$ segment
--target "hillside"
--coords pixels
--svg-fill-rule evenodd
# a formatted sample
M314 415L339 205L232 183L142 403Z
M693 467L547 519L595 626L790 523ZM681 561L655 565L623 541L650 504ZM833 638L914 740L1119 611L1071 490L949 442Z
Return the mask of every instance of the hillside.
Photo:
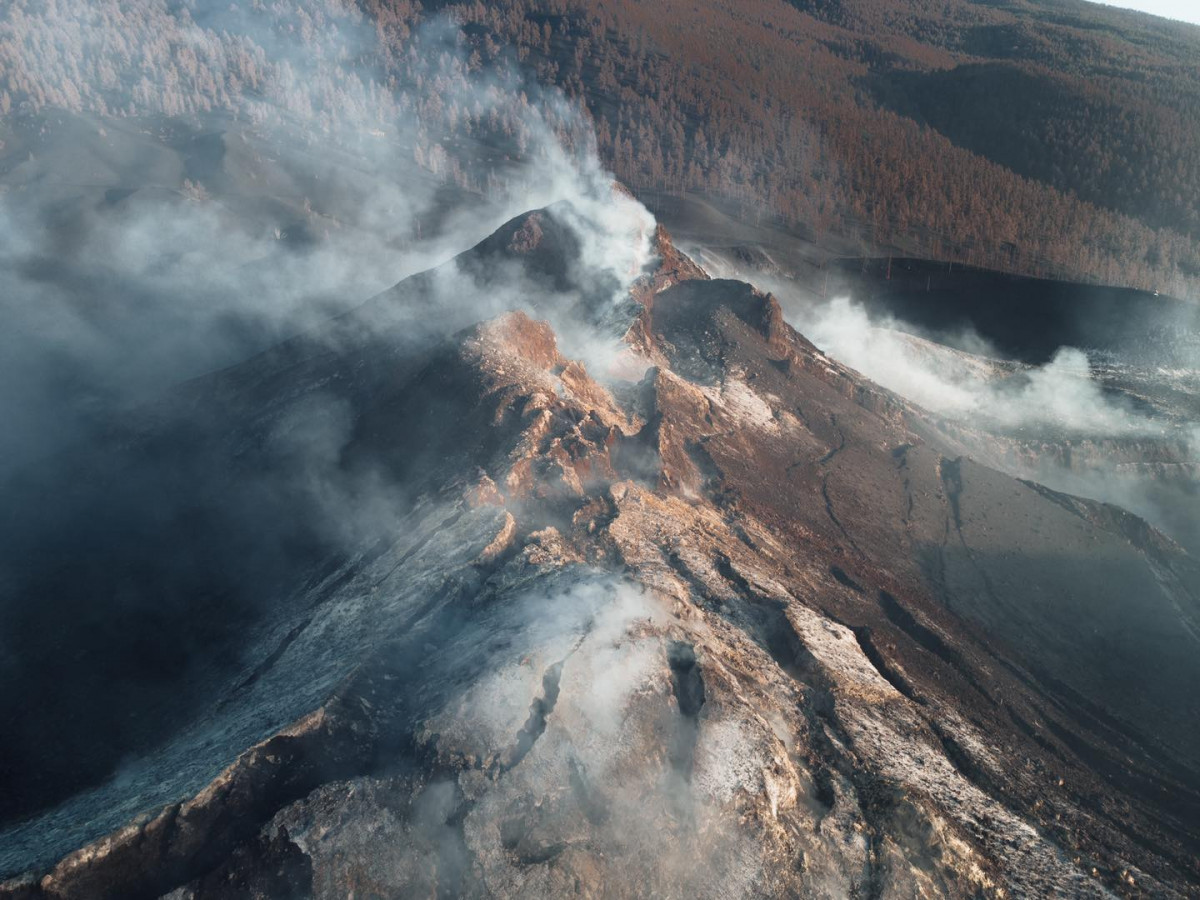
M1186 900L1200 888L1200 29L1070 0L8 0L0 15L0 900L347 900L604 897L1004 900L1043 897Z
M5 721L83 723L57 740L6 745L6 792L88 765L91 785L0 830L5 899L481 896L845 897L1186 896L1196 882L1200 783L1196 702L1200 566L1169 540L1127 512L1014 479L960 455L936 418L833 361L786 324L777 301L741 282L710 279L657 231L647 268L620 286L625 330L615 372L564 355L602 341L613 283L585 261L602 232L576 231L570 206L524 214L440 270L416 276L308 334L188 386L78 459L79 483L59 503L91 511L141 496L160 510L152 542L112 542L105 523L82 514L70 540L82 567L62 572L50 536L25 535L27 589L47 599L22 616L22 662L11 683L72 683L72 693L6 694ZM152 623L123 575L160 547L213 560L232 581L216 592L208 569L177 564L136 582L159 604ZM500 314L486 299L515 289L520 308ZM37 502L33 482L8 490L15 503ZM637 222L638 207L616 194L608 202ZM124 666L125 682L83 679ZM88 598L100 597L104 618L88 617Z
M581 102L593 119L602 158L633 189L687 192L736 202L750 218L772 217L816 242L851 239L861 247L1186 295L1196 292L1200 272L1200 29L1081 2L929 3L918 0L717 0L700 6L688 0L647 4L609 0L465 2L384 2L208 6L145 4L134 10L103 4L49 6L17 0L0 20L0 109L35 113L56 107L112 115L204 116L230 110L251 122L302 121L344 136L372 130L391 135L422 166L475 191L496 188L496 160L477 166L480 141L508 156L526 146L515 117L491 113L463 90L468 75L511 61ZM563 130L553 103L531 93ZM438 25L448 18L463 27L457 38Z

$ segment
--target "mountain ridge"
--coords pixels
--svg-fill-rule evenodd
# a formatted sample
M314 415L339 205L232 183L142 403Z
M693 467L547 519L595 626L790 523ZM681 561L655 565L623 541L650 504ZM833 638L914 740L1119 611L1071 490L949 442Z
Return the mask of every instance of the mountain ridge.
M643 236L658 252L622 307L608 280L571 264L581 239L562 241L555 212L520 215L483 244L491 292L504 303L534 284L550 285L511 312L462 307L390 323L371 309L432 290L424 274L317 333L186 387L245 430L221 428L219 443L251 472L292 452L280 437L340 409L326 472L350 474L331 518L380 502L401 516L354 524L302 584L267 608L269 638L244 649L240 676L224 679L219 703L262 707L279 691L322 698L240 754L209 786L64 858L43 875L5 884L0 897L344 896L345 892L561 895L588 881L620 895L783 895L799 890L900 897L921 889L951 896L1047 893L1187 896L1195 871L1200 765L1185 687L1196 678L1200 566L1135 517L1012 479L953 453L935 418L833 361L790 327L776 298L741 282L710 279L658 230ZM567 334L579 320L629 347L608 376L567 359L541 309ZM478 289L469 252L448 285ZM306 406L304 399L332 389L353 405ZM602 303L629 310L623 331ZM482 317L429 342L459 317ZM32 819L23 846L45 841ZM494 265L497 246L514 264Z

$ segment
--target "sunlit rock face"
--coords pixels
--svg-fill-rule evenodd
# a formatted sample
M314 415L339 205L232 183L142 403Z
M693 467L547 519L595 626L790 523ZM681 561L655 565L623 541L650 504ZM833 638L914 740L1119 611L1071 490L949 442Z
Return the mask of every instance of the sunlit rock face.
M1186 896L1197 878L1200 810L1200 567L1176 545L1129 513L1010 478L973 460L921 410L829 358L786 324L774 298L737 281L711 280L659 231L625 230L656 253L629 276L594 272L583 235L567 216L549 209L520 218L451 266L404 283L319 332L188 387L188 401L221 426L205 453L230 464L232 484L284 463L305 474L303 511L338 526L310 536L308 569L238 638L232 667L212 672L191 724L164 724L163 740L123 772L0 834L9 897L769 897ZM120 444L120 453L153 454L170 422L152 421ZM480 292L497 303L450 303Z

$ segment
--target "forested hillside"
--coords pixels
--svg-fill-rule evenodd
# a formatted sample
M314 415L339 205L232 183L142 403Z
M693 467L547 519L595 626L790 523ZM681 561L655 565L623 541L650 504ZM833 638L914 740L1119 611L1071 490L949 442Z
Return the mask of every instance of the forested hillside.
M657 0L498 0L492 3L389 0L207 4L196 2L77 4L16 0L0 13L0 111L33 114L56 107L115 116L200 116L228 110L252 123L315 122L330 132L373 130L398 136L417 164L474 191L492 190L496 167L467 164L482 145L509 157L522 152L521 118L463 89L479 73L509 62L580 102L591 116L603 160L634 188L696 193L739 203L748 215L772 215L819 242L833 235L858 241L865 250L890 249L1034 274L1063 276L1191 295L1200 293L1200 29L1072 0L1020 0L987 4L956 0ZM554 109L549 126L571 131L571 117Z

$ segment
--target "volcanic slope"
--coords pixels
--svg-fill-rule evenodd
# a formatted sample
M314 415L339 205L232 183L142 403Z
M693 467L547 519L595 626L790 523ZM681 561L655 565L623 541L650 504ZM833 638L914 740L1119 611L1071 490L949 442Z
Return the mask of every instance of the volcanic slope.
M604 280L579 281L588 247L554 208L519 217L458 263L455 286L529 308L462 323L480 307L429 302L427 317L409 314L441 276L418 276L329 327L187 387L190 406L221 426L204 453L231 460L232 480L273 463L280 423L303 419L313 397L337 397L343 437L330 466L405 492L362 489L353 498L404 502L400 528L327 557L316 575L281 595L240 656L246 669L216 686L206 722L234 739L207 751L226 768L201 790L160 780L183 797L0 889L4 897L716 896L1191 896L1200 878L1200 566L1173 543L1126 512L1004 476L958 454L931 417L828 358L786 324L776 300L740 282L711 280L656 231L656 260L618 302ZM612 328L625 314L625 348L602 374L566 358L545 315L567 331ZM38 869L63 820L50 811L7 830L5 867ZM233 759L241 717L290 720ZM155 449L153 421L121 445L135 455ZM499 292L490 280L500 270L539 291ZM186 728L156 754L198 752Z

